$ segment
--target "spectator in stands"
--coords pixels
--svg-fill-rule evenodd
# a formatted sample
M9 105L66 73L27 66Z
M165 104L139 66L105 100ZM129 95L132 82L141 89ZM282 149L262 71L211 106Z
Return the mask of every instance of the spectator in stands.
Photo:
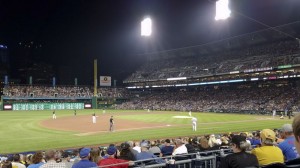
M20 154L15 154L13 155L13 159L12 166L15 168L26 168L26 166L25 165L21 163L20 156Z
M68 152L64 151L63 151L61 155L61 162L64 163L65 163L66 167L67 168L72 168L73 164L74 163L70 162L70 156Z
M120 147L121 148L120 152L120 156L117 158L130 161L135 161L135 159L136 161L135 156L130 149L130 145L127 143L122 143Z
M134 163L130 161L119 159L116 158L117 152L117 148L115 146L111 145L110 145L107 150L108 158L103 159L98 162L98 166L103 166L115 164L114 166L108 166L111 168L127 168L129 166L133 165Z
M295 146L297 150L298 154L300 154L300 114L297 114L294 118L292 125L293 131L295 138Z
M54 168L52 167L60 168L64 168L66 167L65 163L57 163L56 161L58 154L56 150L47 150L45 153L45 158L47 162L47 163L44 164L39 167L42 168Z
M74 149L72 155L72 159L70 161L74 163L72 164L78 163L80 161L79 152L81 149Z
M208 143L208 139L204 136L203 136L201 137L200 138L199 143L199 147L200 151L205 151L210 150L210 147Z
M28 167L31 163L32 158L33 154L27 154L25 158L25 164L26 162L25 166Z
M139 142L135 142L134 145L133 149L137 151L139 154L141 151L141 147L138 145L140 145Z
M154 164L155 163L165 163L165 161L155 155L148 150L150 146L148 142L149 141L142 141L140 145L141 147L141 152L137 154L136 159L138 161L144 160L148 160L148 161L144 161L146 162ZM147 159L152 159L154 160L149 160Z
M195 153L196 152L195 148L193 144L194 144L194 142L192 136L191 138L184 138L185 145L187 149L188 153Z
M257 157L260 166L266 165L274 163L284 163L284 157L281 150L276 146L274 146L275 141L276 137L274 131L273 131L269 129L265 129L260 132L261 141L261 147L254 148L251 152Z
M293 132L295 139L294 144L299 155L300 153L300 114L297 114L294 118L292 125ZM298 159L291 160L287 162L286 161L286 165L293 165L297 164L300 165L300 158L296 158Z
M156 141L151 141L150 144L151 147L149 148L149 152L156 155L157 157L161 152L161 150L157 145Z
M130 150L134 155L134 158L138 153L139 152L133 149L134 144L133 141L127 141L126 143L131 147L129 148Z
M186 147L184 143L181 139L176 139L175 142L175 148L172 154L174 156L180 154L187 154L188 152Z
M228 134L224 134L221 138L221 145L228 145L229 143L229 139Z
M213 134L211 135L210 136L208 142L209 145L212 150L217 149L219 149L220 145L215 137L215 135Z
M257 147L255 146L260 146L261 144L260 136L260 132L257 131L253 133L253 138L254 139L250 140L251 145Z
M1 168L12 168L12 165L11 161L6 160L5 162L4 160L1 164Z
M291 124L284 124L282 127L281 131L282 133L282 137L284 140L283 142L279 143L278 147L282 150L284 156L286 161L291 160L297 158L297 151L295 147L295 138L293 133L293 129Z
M174 148L170 143L171 143L170 139L166 139L165 141L165 145L161 148L161 152L160 156L162 157L172 155Z
M258 167L258 161L255 155L247 153L246 151L248 147L248 143L246 141L246 137L239 135L234 135L231 141L231 145L233 152L233 154L231 154L227 155L223 160L222 158L221 167L222 168L241 168L254 166L252 167Z
M42 165L45 164L44 158L43 157L43 153L40 151L37 152L32 156L31 161L32 164L29 165L28 168L38 168Z
M99 148L92 148L90 154L90 161L95 162L93 163L98 163L101 158L100 156L100 152Z
M73 164L72 168L80 168L93 167L97 167L97 164L93 162L92 162L88 159L90 159L90 153L91 149L89 148L82 148L79 153L79 155L81 159L78 163L74 164Z

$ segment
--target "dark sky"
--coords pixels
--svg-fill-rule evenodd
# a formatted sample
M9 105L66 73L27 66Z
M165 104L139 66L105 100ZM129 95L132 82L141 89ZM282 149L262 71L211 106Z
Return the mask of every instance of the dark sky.
M241 15L242 14L271 26L275 26L300 20L300 0L231 0L232 16L229 20L216 22L214 18L215 12L215 4L213 0L0 0L0 43L8 46L10 50L13 70L22 66L16 61L20 56L13 51L17 50L19 42L26 42L33 41L43 45L41 52L29 58L37 61L41 61L55 66L56 70L61 70L61 67L70 67L65 76L78 77L81 84L89 84L93 76L93 59L98 59L99 75L109 75L120 81L130 74L144 59L142 53L178 48L205 43L266 28L259 24ZM140 37L140 22L148 14L153 20L153 35L148 39ZM13 74L16 78L19 74Z

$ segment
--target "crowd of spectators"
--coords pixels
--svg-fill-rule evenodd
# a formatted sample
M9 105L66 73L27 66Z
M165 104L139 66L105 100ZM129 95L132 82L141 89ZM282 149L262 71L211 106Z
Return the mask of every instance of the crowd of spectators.
M69 150L48 150L44 152L39 151L25 155L21 154L15 154L1 157L1 168L17 167L20 168L33 168L60 167L69 168L92 167L104 167L110 165L115 168L126 168L132 166L137 166L140 164L156 164L165 163L170 164L172 159L171 156L176 159L187 159L196 158L199 154L206 157L212 150L222 158L219 161L218 167L222 168L254 167L269 165L274 163L283 165L286 164L299 164L298 146L295 146L295 134L298 138L298 127L299 123L295 123L300 119L300 115L297 115L293 124L285 124L279 129L265 129L256 131L248 132L217 134L213 134L200 136L172 138L153 140L127 141L122 143L114 144L104 147L87 147ZM221 149L230 149L228 153L222 153Z
M161 59L157 60L149 61L134 73L124 81L139 81L159 79L164 79L172 77L196 77L221 73L227 73L233 71L243 71L251 69L259 68L276 67L282 65L294 64L298 64L300 60L295 54L299 54L299 43L294 40L292 41L282 41L270 43L263 45L251 46L247 48L223 51L222 53L215 53L208 55L200 55L188 57L177 57L170 59Z
M92 98L94 94L93 90L91 87L87 86L54 86L56 87L50 86L43 86L21 85L8 85L3 88L3 94L5 97L12 98L78 98ZM99 88L97 89L98 97L113 98L124 97L129 96L124 88Z
M198 90L174 90L176 91L166 90L154 91L138 95L138 97L134 98L129 101L122 104L116 105L116 109L140 109L163 110L190 111L218 111L222 112L239 111L251 111L255 112L257 111L270 112L273 110L279 111L292 110L297 110L300 98L299 88L295 86L285 85L277 86L279 85L260 86L242 85L238 87L203 87Z

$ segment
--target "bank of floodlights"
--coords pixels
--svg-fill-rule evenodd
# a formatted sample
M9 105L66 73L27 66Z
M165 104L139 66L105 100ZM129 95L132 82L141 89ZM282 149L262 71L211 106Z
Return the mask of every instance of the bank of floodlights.
M216 13L215 20L225 20L230 17L231 11L228 6L229 2L229 0L218 0L216 3Z
M151 18L148 17L144 19L141 23L141 36L150 36L152 32L152 22Z

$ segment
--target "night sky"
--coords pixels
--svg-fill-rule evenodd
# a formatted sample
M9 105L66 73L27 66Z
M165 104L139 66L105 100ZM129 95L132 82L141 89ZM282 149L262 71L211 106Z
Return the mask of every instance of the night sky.
M179 48L207 43L229 37L268 28L243 16L247 16L270 26L275 26L300 20L300 0L231 0L232 17L228 20L215 22L214 18L215 14L215 5L214 0L25 0L0 0L0 43L8 46L11 60L12 78L18 78L17 69L23 66L21 59L22 55L18 50L21 44L33 42L33 45L41 46L38 53L29 52L29 60L35 62L45 62L54 66L56 70L71 78L77 77L80 84L91 84L93 75L93 59L98 59L99 75L110 75L114 79L121 81L133 72L145 59L143 53ZM153 19L153 34L150 38L140 37L140 21L147 15ZM64 81L59 84L69 84ZM64 68L68 70L62 72Z

